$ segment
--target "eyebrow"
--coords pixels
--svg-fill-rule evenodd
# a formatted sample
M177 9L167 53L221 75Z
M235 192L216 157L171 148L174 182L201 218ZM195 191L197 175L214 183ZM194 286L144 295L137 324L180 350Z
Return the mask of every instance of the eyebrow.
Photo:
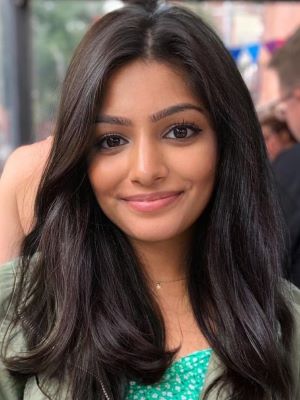
M200 112L204 115L204 108L192 104L186 103L181 103L183 104L178 104L167 108L157 112L154 114L150 116L150 118L152 122L156 122L171 115L187 110L195 110Z
M183 103L181 104L177 104L161 110L155 113L150 116L150 120L153 122L157 122L164 118L183 111L188 110L194 110L198 111L204 115L205 111L203 107L194 105L189 103ZM95 123L107 123L116 125L127 126L132 126L133 124L131 120L123 117L114 116L106 115L100 115L95 118Z
M96 123L107 123L117 125L127 126L131 126L132 124L131 120L130 120L126 118L114 116L106 115L100 115L96 117L95 122Z

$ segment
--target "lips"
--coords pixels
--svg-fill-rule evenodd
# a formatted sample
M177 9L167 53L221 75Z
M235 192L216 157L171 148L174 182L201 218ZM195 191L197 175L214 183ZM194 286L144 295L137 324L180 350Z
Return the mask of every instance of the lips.
M141 194L130 196L124 197L123 199L129 206L135 210L145 212L154 211L160 209L169 205L176 201L180 196L184 192L178 191L170 191L168 192L161 192L146 194Z
M169 191L167 192L158 192L147 194L140 194L124 197L123 199L127 201L153 201L166 198L169 197L183 193L179 191Z

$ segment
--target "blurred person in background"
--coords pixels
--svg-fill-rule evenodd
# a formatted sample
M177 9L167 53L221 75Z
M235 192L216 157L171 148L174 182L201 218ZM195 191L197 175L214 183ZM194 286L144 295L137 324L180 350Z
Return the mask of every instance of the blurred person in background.
M300 288L300 172L300 143L297 144L283 153L273 166L278 185L283 211L290 231L291 249L291 264L290 279ZM269 66L277 72L279 82L280 94L280 98L276 103L275 109L285 120L297 142L300 142L300 28L298 28L294 34L288 39L284 46L277 50L274 54L270 62Z
M269 115L264 117L260 120L263 134L267 149L269 158L272 163L279 158L277 157L283 152L291 148L296 142L289 129L285 121L281 121L272 115Z

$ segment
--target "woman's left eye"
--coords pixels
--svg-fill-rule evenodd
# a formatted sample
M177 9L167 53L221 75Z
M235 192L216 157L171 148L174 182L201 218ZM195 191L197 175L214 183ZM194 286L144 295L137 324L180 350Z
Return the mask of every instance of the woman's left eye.
M168 131L164 136L165 137L173 139L187 139L198 134L203 130L196 125L192 124L179 124L174 126L170 129Z

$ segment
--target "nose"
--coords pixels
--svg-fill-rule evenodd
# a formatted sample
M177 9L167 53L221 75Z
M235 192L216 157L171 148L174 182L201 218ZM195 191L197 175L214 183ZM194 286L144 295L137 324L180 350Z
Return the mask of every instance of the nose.
M144 186L151 186L157 182L163 180L168 174L168 169L166 159L163 150L160 145L150 138L142 137L138 141L133 147L130 156L130 180L135 183L138 183Z

